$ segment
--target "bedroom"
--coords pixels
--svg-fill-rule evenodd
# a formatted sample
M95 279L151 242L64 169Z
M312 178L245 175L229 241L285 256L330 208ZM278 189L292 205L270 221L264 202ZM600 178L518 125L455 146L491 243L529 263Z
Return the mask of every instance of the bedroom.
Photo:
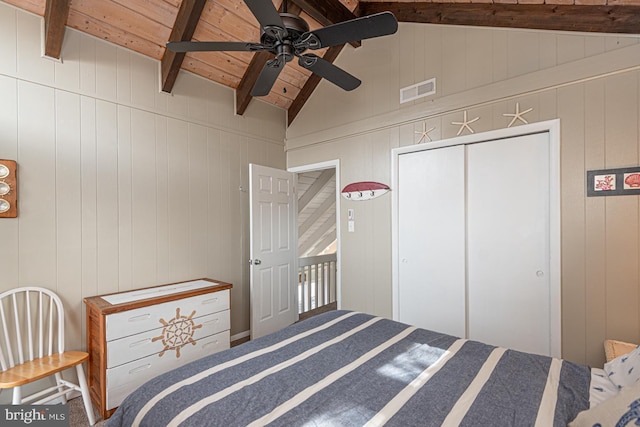
M364 42L360 49L347 47L336 63L363 79L363 87L346 94L322 82L290 127L285 126L285 111L254 100L243 116L234 116L234 92L183 71L171 95L159 92L157 62L74 30L66 30L62 64L40 57L40 18L0 2L0 84L2 88L0 158L18 160L20 171L20 213L17 219L0 219L0 233L3 237L1 290L38 283L56 290L67 305L68 348L84 348L83 297L208 276L233 283L231 336L242 334L249 329L248 250L248 197L239 188L247 188L249 162L284 168L340 159L341 184L366 180L391 183L391 148L417 143L423 125L436 128L429 136L434 140L455 137L463 111L480 119L471 126L477 133L506 127L516 104L533 110L524 116L529 123L559 118L561 122L562 310L563 358L600 367L604 361L602 342L609 337L637 343L640 339L639 209L637 197L586 198L585 177L586 170L637 166L640 162L640 52L636 35L609 35L402 24L397 35ZM341 232L342 307L391 317L391 202L389 196L358 204L356 233ZM438 94L400 106L398 89L436 76ZM339 214L345 220L347 207L344 203Z

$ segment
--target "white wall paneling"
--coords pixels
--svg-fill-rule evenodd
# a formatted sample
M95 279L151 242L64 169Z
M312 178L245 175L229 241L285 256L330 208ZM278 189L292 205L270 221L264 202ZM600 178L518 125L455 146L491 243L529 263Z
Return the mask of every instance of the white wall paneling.
M249 330L248 272L248 247L243 242L248 224L248 193L240 191L241 177L246 174L249 161L284 169L285 111L254 101L243 117L234 115L233 91L187 73L181 73L173 95L158 92L158 62L67 28L61 63L40 57L40 18L0 2L0 94L0 157L18 161L19 185L19 218L0 220L0 232L2 236L0 292L17 286L40 285L58 291L67 308L68 348L84 348L82 297L204 277L209 277L232 283L232 335Z
M62 294L66 309L65 314L69 321L65 333L76 335L81 334L82 316L82 307L81 298L84 275L95 275L95 235L82 234L82 227L95 227L95 193L83 192L83 183L95 181L95 163L86 158L95 158L95 145L87 144L86 150L81 150L81 141L83 136L81 120L81 96L62 91L55 91L55 146L55 175L52 180L56 187L51 196L55 204L56 236L56 263L57 281L60 285L57 290ZM93 267L77 268L79 259ZM82 247L91 248L83 254ZM93 207L85 206L93 201Z
M51 276L57 277L56 258L57 247L56 240L56 161L55 138L55 98L53 89L20 80L18 84L18 135L19 201L19 243L13 249L19 251L19 281L25 283L47 283Z
M17 19L18 13L16 9L5 7L0 14L0 36L4 42L0 44L0 54L3 59L0 63L0 74L4 74L15 75L17 68L17 59L16 55L17 37Z
M157 203L156 140L156 121L154 115L138 110L131 110L131 165L132 175L131 179L132 225L132 282L139 286L151 286L158 283L157 278L157 253L146 248L157 248Z
M4 156L1 158L16 159L18 153L17 120L17 81L0 75L0 92L6 102L0 102L0 152ZM15 247L7 245L0 245L0 256L3 261L2 265L3 269L3 276L7 281L16 282L19 280L19 254ZM19 238L19 231L18 224L14 221L0 221L0 234L5 240L17 241Z
M119 238L117 230L119 226L118 208L118 116L117 105L102 101L96 101L96 228L95 232L96 240L96 280L94 284L91 280L85 284L86 295L117 292L119 288Z

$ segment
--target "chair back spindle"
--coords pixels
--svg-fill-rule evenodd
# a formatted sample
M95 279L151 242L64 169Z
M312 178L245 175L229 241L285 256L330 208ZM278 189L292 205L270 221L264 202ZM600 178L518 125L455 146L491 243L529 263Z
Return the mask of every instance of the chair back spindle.
M0 295L0 321L2 325L1 331L4 336L0 343L0 366L3 371L20 364L57 353L64 353L64 311L61 300L53 292L42 288L27 287L9 291Z
M81 392L89 423L93 425L95 421L89 390L82 364L88 360L89 356L88 352L76 351L64 352L64 310L61 299L53 292L45 288L33 287L23 287L9 290L0 294L0 368L0 389L13 389L12 404L43 404L58 399L62 399L62 403L66 403L72 392ZM56 383L47 389L37 391L26 396L22 392L22 386L49 377ZM64 378L62 372L73 368L76 372L76 383Z
M11 344L9 332L5 314L4 305L0 299L0 319L2 323L3 334L4 342L4 348L7 350L4 350L0 342L0 365L3 371L4 371L15 365L14 364L13 357L13 352Z
M14 318L15 326L14 324L16 335L17 345L16 345L18 352L18 363L20 364L24 363L23 349L22 340L22 331L20 325L19 311L18 306L16 293L12 293L11 295L12 297Z

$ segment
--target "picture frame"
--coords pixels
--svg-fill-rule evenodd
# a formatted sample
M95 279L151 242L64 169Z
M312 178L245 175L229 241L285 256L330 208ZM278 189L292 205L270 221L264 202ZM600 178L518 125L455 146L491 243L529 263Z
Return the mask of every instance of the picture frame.
M18 214L17 201L17 161L5 159L0 159L0 218L16 218Z
M587 181L587 197L602 196L627 195L640 195L640 166L635 167L595 170L587 171L586 181Z

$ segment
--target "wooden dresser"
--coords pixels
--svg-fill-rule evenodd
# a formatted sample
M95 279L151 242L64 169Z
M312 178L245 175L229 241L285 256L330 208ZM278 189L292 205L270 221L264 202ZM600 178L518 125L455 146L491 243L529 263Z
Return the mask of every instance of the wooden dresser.
M104 419L108 419L127 395L148 380L162 373L204 356L230 347L230 294L231 284L207 279L190 281L85 298L87 322L87 345L90 356L88 366L88 380L92 400Z

